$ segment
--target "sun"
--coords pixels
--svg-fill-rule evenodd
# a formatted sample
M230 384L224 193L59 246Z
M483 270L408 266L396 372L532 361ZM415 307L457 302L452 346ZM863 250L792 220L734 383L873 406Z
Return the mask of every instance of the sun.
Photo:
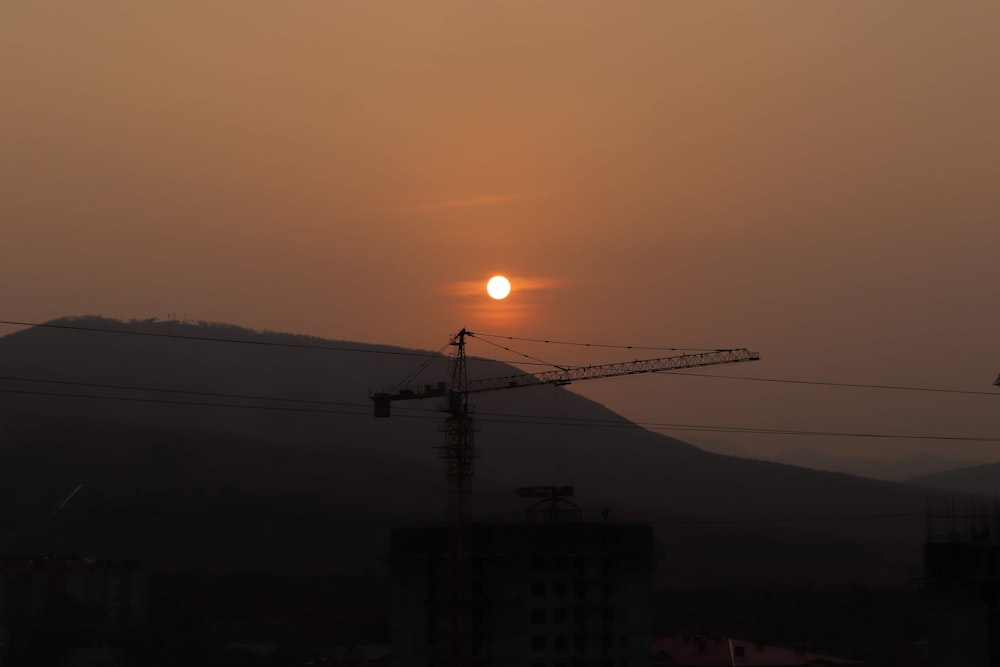
M505 276L498 275L491 277L487 283L486 289L489 296L496 300L501 300L507 297L511 290L511 285L509 280Z

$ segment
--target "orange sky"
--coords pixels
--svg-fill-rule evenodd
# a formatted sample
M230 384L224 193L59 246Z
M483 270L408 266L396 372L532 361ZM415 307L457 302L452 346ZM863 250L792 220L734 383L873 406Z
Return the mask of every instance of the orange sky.
M148 3L13 0L0 5L0 299L2 319L39 321L67 314L179 317L434 349L462 325L492 333L593 342L702 347L751 346L765 360L729 373L988 390L1000 367L1000 165L1000 4L991 0L960 2L474 2L179 1ZM1000 398L852 392L699 379L646 377L579 385L579 390L636 419L675 423L1000 436ZM1000 460L998 445L724 436L761 454L802 446L878 458L918 449L954 456ZM499 304L452 289L500 272L536 286ZM563 363L593 362L576 351L525 347L527 352Z

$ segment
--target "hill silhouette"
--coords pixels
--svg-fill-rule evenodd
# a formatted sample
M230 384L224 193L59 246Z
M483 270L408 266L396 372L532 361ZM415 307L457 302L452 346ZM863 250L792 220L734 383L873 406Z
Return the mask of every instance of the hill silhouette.
M990 463L964 467L928 475L924 475L910 479L911 483L931 488L949 491L960 494L1000 496L1000 463Z
M950 470L968 467L970 462L941 457L925 452L893 460L864 459L833 456L806 449L795 449L770 458L775 461L812 469L843 472L853 475L891 481L905 481Z
M242 329L234 326L84 317L50 323L75 328L35 327L0 338L1 389L6 394L0 459L7 551L60 548L139 555L167 566L196 562L223 567L363 569L384 553L385 537L393 521L441 520L445 507L443 468L433 447L441 441L436 405L395 405L392 419L374 420L367 398L369 386L392 386L428 358L420 351ZM707 453L679 440L638 428L603 406L562 388L539 387L475 395L479 453L472 510L478 516L517 517L524 507L510 491L523 485L574 484L585 510L613 509L612 518L653 521L675 568L662 576L688 576L715 581L748 577L885 578L904 576L918 566L926 493L915 487ZM506 376L517 370L494 360L470 359L470 377ZM420 381L444 379L444 359L433 361ZM64 510L49 518L50 510L81 482L85 485Z

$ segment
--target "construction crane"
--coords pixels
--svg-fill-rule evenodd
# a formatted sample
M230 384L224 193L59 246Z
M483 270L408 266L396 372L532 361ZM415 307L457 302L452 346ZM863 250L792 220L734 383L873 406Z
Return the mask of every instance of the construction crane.
M680 370L758 360L759 355L744 348L725 349L634 361L566 368L537 373L526 373L485 379L469 380L467 371L466 338L476 336L464 328L450 339L452 350L449 360L448 381L418 388L402 387L389 391L378 391L370 393L376 418L388 418L391 414L391 402L444 397L445 427L445 442L440 448L446 463L446 475L448 482L448 511L451 528L450 549L453 567L453 603L452 607L453 647L452 664L461 666L471 664L468 640L468 620L464 570L466 557L465 548L466 505L470 496L475 456L473 443L474 425L469 406L469 394L550 384L561 387L578 381Z
M392 391L377 391L369 394L374 403L375 417L386 418L391 416L391 403L395 401L435 398L445 398L445 441L442 447L449 485L449 515L452 521L465 519L465 504L470 496L474 457L473 437L474 429L469 407L469 394L549 384L563 386L580 381L650 373L664 372L758 360L759 355L744 348L725 349L616 363L565 368L538 373L526 373L483 379L472 380L468 378L466 354L466 338L476 335L463 328L449 341L453 349L449 360L448 381L418 388L402 387Z

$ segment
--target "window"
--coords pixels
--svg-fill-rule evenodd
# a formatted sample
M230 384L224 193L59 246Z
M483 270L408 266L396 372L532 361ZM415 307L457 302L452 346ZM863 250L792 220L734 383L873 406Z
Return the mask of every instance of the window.
M538 651L545 650L547 644L545 636L531 636L531 646L532 650Z
M77 603L82 603L84 599L84 585L83 578L79 572L68 572L66 576L66 588L68 595L74 599Z
M535 582L531 584L531 597L545 597L545 583L541 582Z
M144 605L144 579L142 573L132 573L130 576L130 612L133 620L140 619Z
M121 601L120 595L121 593L121 577L116 573L110 573L107 580L107 616L109 621L112 625L116 625L119 621Z
M545 558L542 556L533 556L531 560L531 569L540 571L545 569Z
M556 636L553 641L554 649L559 650L565 650L568 646L568 640L566 636Z
M553 585L553 596L563 596L567 595L568 591L568 587L566 582L555 582Z
M46 582L42 572L32 572L30 575L30 599L32 618L40 617L44 603L47 598L46 589Z
M531 624L544 624L546 621L546 609L532 609L531 616Z
M568 620L568 609L563 608L554 610L554 623L566 623Z

